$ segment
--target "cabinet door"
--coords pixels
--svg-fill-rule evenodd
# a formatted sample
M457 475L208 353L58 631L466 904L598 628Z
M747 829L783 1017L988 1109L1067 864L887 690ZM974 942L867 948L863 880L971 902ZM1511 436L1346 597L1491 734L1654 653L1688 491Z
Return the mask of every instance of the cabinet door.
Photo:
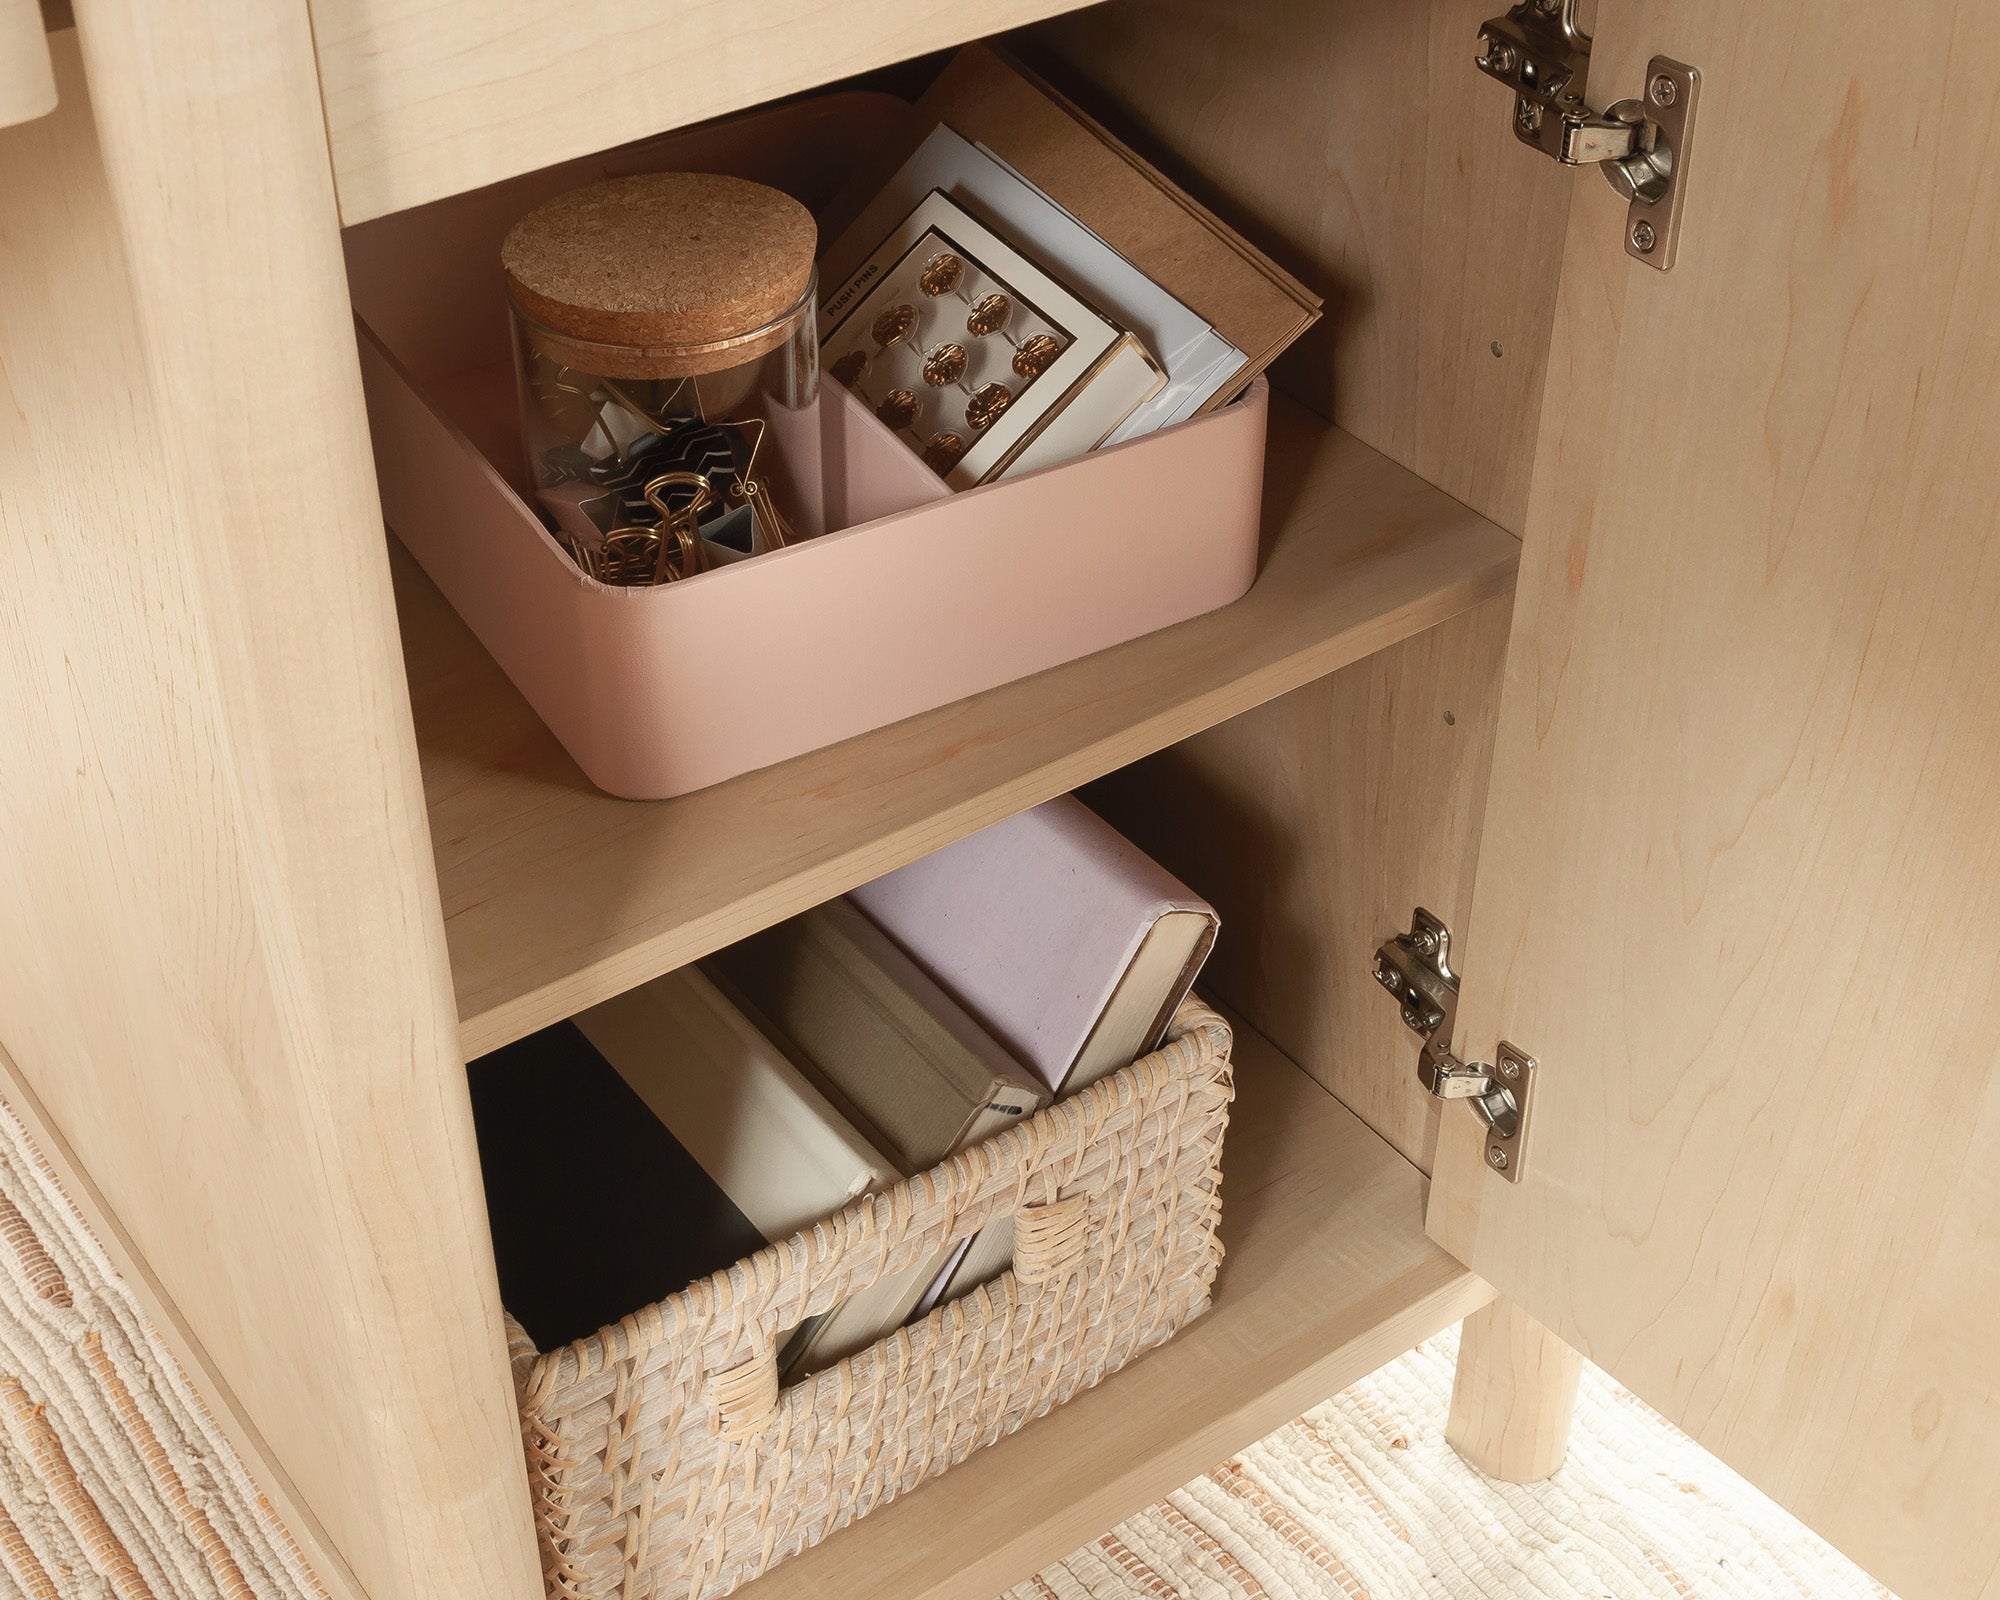
M1695 63L1705 76L1677 267L1662 275L1624 254L1624 205L1595 173L1576 177L1473 915L1455 947L1465 975L1456 1046L1485 1060L1504 1037L1541 1061L1519 1184L1484 1169L1477 1120L1460 1108L1445 1118L1429 1224L1440 1243L1909 1598L2000 1595L2000 1133L2000 98L2000 22L1989 3L1601 0L1591 81L1596 100L1637 93L1652 52ZM1506 137L1507 97L1495 85L1481 110Z

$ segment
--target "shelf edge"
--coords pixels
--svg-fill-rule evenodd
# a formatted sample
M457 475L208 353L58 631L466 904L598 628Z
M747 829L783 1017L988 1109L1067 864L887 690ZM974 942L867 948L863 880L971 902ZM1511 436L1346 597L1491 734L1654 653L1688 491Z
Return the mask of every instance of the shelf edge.
M461 1048L470 1060L842 893L1010 815L1055 797L1327 675L1512 590L1518 555L1503 555L1492 564L1373 619L1370 625L1332 635L1321 645L1140 719L1117 734L1042 761L996 784L874 836L857 840L733 902L622 947L548 981L461 1015Z

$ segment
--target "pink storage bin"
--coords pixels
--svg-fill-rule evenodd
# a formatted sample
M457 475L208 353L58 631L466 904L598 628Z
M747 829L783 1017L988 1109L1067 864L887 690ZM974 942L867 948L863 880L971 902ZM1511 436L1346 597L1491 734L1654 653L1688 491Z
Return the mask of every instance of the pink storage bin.
M347 260L385 519L595 785L627 799L663 799L719 782L1170 625L1237 599L1255 579L1268 389L1261 380L1231 407L1043 471L953 494L853 396L829 380L820 397L829 525L840 531L655 589L604 587L579 570L529 507L497 250L510 223L545 197L608 174L680 168L730 173L782 187L818 211L857 163L897 135L910 111L890 96L845 93L766 110L543 171L348 229Z

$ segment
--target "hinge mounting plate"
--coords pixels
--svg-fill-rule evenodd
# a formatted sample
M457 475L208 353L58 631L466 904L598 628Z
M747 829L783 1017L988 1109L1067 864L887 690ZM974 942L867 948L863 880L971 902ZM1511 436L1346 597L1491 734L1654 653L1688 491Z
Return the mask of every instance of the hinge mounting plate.
M1482 23L1475 65L1515 91L1513 126L1517 138L1567 166L1600 165L1611 185L1629 201L1624 242L1627 254L1663 272L1671 268L1677 255L1681 202L1702 75L1696 68L1659 55L1649 62L1643 96L1618 101L1601 113L1591 110L1585 98L1592 42L1577 20L1577 0L1521 0L1509 12Z
M1511 1182L1519 1182L1524 1163L1537 1060L1508 1041L1499 1043L1494 1064L1461 1061L1452 1048L1459 980L1450 965L1451 930L1434 914L1419 906L1413 911L1411 930L1381 944L1373 968L1378 982L1398 1001L1405 1024L1423 1040L1418 1063L1419 1081L1436 1100L1465 1100L1486 1126L1485 1159L1487 1166Z

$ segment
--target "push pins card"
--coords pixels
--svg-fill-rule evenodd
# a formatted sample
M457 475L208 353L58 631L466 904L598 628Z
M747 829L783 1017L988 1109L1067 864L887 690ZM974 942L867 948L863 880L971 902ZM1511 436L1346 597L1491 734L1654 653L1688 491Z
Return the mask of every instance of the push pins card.
M953 488L969 488L998 474L1038 436L1127 336L938 191L933 191L847 282L827 298L820 315L824 370L860 397Z

